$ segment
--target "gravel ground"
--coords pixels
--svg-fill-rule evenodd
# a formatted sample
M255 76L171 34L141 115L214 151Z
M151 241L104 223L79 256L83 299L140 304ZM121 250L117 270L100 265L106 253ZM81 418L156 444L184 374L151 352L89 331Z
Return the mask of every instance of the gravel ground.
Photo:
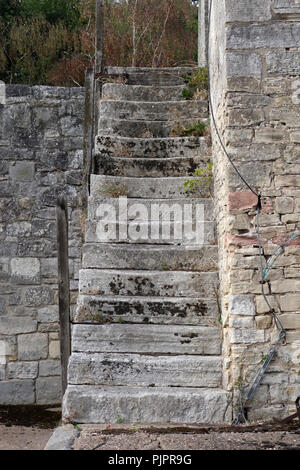
M226 427L198 428L192 426L185 429L180 429L173 426L167 426L163 429L156 430L154 426L150 428L138 428L130 426L116 427L110 427L86 425L81 427L80 435L75 441L73 448L76 450L107 450L300 450L300 427L296 424L288 428L275 431L264 431L265 427L256 426L256 428L250 427L249 432L245 426L240 432L236 432L231 426Z
M164 425L152 426L116 424L108 425L81 425L73 427L81 432L73 444L73 450L167 450L177 451L186 450L300 450L300 424L297 420L289 425L277 425L273 423L258 424L250 426L238 426L182 425ZM0 450L42 450L59 424L61 415L60 409L50 409L46 407L0 407ZM71 424L65 428L73 429Z
M0 450L43 450L54 430L59 424L61 413L60 408L52 408L40 406L39 407L29 406L0 406Z
M0 425L0 450L43 450L45 446L52 434L53 430L49 429L42 429L38 427L12 426Z

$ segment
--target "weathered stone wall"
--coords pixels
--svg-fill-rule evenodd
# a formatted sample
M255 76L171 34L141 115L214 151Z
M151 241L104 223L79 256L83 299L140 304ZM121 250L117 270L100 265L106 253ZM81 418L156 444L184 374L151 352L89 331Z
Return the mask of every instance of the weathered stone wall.
M263 195L263 208L261 218L261 229L265 255L270 256L278 245L279 238L282 234L295 232L300 226L300 65L300 5L298 0L224 0L225 12L219 9L219 1L214 1L210 47L211 57L220 57L219 64L212 64L212 86L216 92L213 97L218 126L227 148L235 163L251 186ZM247 387L262 363L263 359L278 336L271 314L261 294L258 247L255 223L255 207L258 200L247 188L235 173L222 151L214 133L214 150L216 193L216 206L220 247L220 269L224 335L224 387L237 392L239 386ZM277 261L269 276L265 288L266 292L273 293L282 311L280 319L287 332L287 344L279 347L276 358L271 364L254 398L248 405L249 419L279 417L295 411L294 403L300 388L300 239L298 237ZM217 43L212 39L220 34L225 33L225 44ZM216 32L217 17L219 26ZM275 298L270 296L270 303Z
M83 117L84 89L78 88L31 87L11 85L6 87L6 105L0 105L0 294L0 404L51 404L60 402L60 366L57 283L56 238L56 197L62 192L68 196L70 222L69 245L72 304L76 303L78 271L80 259L82 213L80 208L81 200Z

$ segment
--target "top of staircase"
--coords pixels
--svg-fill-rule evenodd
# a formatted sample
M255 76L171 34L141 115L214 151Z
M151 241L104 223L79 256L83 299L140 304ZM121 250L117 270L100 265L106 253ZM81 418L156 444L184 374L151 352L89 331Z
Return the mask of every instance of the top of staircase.
M106 67L104 72L110 76L122 77L126 78L127 84L134 85L157 86L157 85L164 86L169 86L184 85L184 80L183 75L190 73L198 68L196 67L177 67L169 68L129 67Z

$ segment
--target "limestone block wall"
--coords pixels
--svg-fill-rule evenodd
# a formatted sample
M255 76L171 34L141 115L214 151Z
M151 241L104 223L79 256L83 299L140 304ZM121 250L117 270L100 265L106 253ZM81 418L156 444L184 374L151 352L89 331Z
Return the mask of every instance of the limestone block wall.
M219 130L229 153L244 177L254 189L263 195L263 206L261 218L261 229L265 255L267 259L277 247L281 236L300 229L300 5L298 0L213 0L213 6L210 37L211 74L214 106ZM220 251L220 270L224 336L224 387L237 393L239 387L247 388L278 335L270 312L261 294L258 248L255 219L256 198L241 181L228 162L213 131L213 147L216 191L216 206ZM295 399L300 393L300 238L296 238L277 261L268 278L265 291L275 295L269 298L276 311L278 303L282 311L280 319L287 332L287 343L279 347L276 356L254 398L248 405L248 416L251 420L285 416L295 411ZM215 37L222 37L224 41L215 41Z
M10 85L6 87L6 103L0 106L0 404L51 404L60 402L60 364L57 283L56 234L55 207L57 195L62 192L68 196L70 222L69 245L72 304L76 303L78 271L80 259L82 210L81 205L83 115L84 90L80 88L33 87Z

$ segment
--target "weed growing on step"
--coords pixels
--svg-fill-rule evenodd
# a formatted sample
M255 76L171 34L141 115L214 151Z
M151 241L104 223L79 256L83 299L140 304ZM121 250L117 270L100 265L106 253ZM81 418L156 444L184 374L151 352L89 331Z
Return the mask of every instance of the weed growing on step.
M107 196L113 198L118 198L124 196L126 196L128 191L126 185L122 184L106 184L101 188L97 191L100 195Z
M183 89L182 93L182 97L187 100L195 99L194 100L206 99L208 94L208 77L207 68L199 68L198 70L192 73L182 76L182 77L187 85L187 87Z
M171 271L172 269L172 267L166 264L163 264L162 266L162 270L167 271Z
M121 424L124 423L124 419L122 418L118 415L116 422L117 424Z
M95 322L100 323L102 324L107 322L108 321L105 317L101 312L99 312L95 314L93 318Z
M203 122L199 120L197 122L186 128L182 126L179 126L175 128L171 131L171 137L188 137L192 136L197 137L202 137L206 135L207 133L208 124Z
M208 162L207 166L203 168L196 169L193 176L197 177L197 179L192 179L185 181L184 185L186 193L193 194L197 193L202 187L209 191L211 197L212 197L213 175L213 166L212 162Z

